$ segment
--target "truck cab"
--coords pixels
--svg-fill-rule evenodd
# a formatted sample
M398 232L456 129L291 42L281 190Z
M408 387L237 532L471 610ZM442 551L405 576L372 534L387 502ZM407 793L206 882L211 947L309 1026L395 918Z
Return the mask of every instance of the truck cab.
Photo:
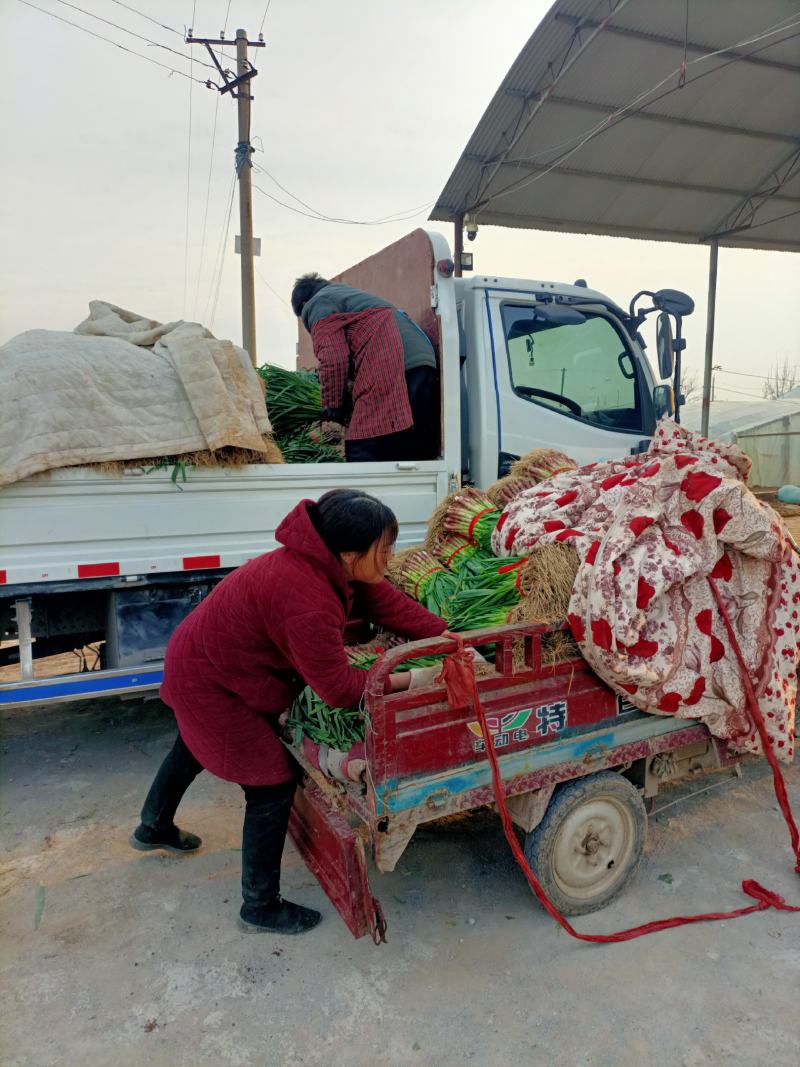
M331 279L377 294L408 313L428 334L437 350L442 380L442 453L453 485L462 480L484 488L503 475L518 457L536 447L558 448L581 464L645 450L660 415L673 413L672 386L657 383L638 330L645 314L625 311L612 300L580 281L574 284L490 276L455 277L450 249L443 235L419 229ZM309 334L299 326L298 367L316 366Z
M561 450L581 464L645 449L655 427L654 376L635 331L629 331L627 314L605 296L584 286L484 276L455 279L461 366L465 398L462 409L469 449L462 473L481 486L506 473L513 460L536 446Z

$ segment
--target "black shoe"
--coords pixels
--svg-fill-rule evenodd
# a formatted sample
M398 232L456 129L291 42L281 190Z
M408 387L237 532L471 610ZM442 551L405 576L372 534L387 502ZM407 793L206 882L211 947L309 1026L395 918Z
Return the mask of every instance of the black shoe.
M243 927L247 930L253 932L259 931L294 935L303 933L317 926L322 917L318 911L278 898L272 905L256 907L243 904L240 913L240 917Z
M181 854L196 851L202 843L201 838L189 832L184 831L173 825L163 830L155 830L140 823L129 839L132 847L139 850L147 851L162 849Z

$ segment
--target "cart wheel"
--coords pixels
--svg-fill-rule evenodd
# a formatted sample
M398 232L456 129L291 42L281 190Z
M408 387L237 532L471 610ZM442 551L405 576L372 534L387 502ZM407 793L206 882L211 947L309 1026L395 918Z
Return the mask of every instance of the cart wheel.
M616 772L601 772L559 786L552 797L541 823L526 836L524 850L529 863L550 900L564 915L582 915L603 908L620 893L640 862L646 838L646 813L641 796L631 783Z

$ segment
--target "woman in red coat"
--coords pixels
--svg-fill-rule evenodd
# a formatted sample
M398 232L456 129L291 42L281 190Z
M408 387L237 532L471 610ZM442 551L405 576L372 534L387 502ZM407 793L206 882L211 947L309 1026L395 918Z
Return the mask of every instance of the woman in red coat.
M446 623L385 581L384 575L397 534L397 519L388 507L362 491L339 489L324 494L317 503L307 500L297 505L277 528L276 539L284 546L255 559L228 575L177 628L167 648L161 697L175 712L180 734L154 780L130 843L137 848L192 852L202 844L198 837L174 826L174 815L187 788L203 768L242 787L246 797L242 850L242 920L249 928L300 934L320 922L320 913L282 899L279 894L280 864L296 782L296 770L277 734L277 720L306 684L331 706L357 707L365 690L366 672L350 667L344 647L344 629L350 615L366 619L412 640L445 633ZM409 686L409 673L392 678L393 689Z

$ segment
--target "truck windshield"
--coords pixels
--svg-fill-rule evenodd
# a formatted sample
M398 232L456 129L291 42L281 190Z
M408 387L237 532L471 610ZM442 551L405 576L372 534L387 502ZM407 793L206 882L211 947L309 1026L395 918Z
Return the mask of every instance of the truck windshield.
M512 386L517 395L531 402L611 429L641 431L642 423L636 367L629 351L614 325L603 316L585 312L586 321L578 324L554 325L537 319L535 309L530 305L503 304L502 313Z

